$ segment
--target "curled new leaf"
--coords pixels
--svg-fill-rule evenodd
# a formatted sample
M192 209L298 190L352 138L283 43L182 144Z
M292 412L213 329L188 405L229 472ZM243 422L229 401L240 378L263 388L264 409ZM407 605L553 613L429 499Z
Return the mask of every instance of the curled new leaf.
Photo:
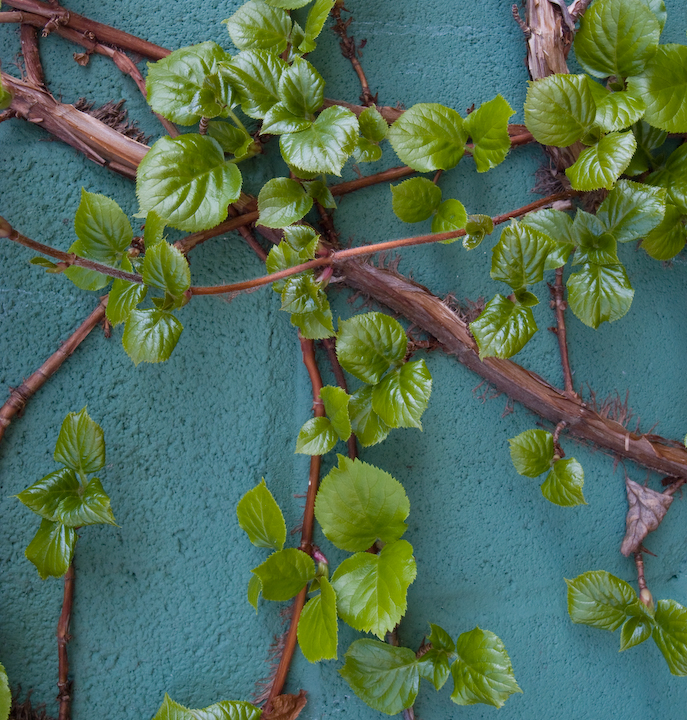
M672 496L657 492L626 478L626 487L628 502L628 510L626 518L626 534L621 545L621 553L627 557L632 553L638 551L645 537L659 526L673 500Z
M326 414L333 428L341 440L347 441L351 434L351 423L349 413L349 404L350 398L346 392L341 387L325 386L320 390L320 396L323 401Z
M56 522L43 519L35 536L26 549L25 555L35 566L41 578L45 580L48 576L61 577L66 573L71 563L77 538L75 529Z

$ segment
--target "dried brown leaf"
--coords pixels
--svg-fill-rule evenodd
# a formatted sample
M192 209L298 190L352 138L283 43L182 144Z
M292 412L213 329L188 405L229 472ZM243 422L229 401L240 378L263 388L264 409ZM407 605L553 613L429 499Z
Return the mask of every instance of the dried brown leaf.
M261 720L295 720L300 714L307 703L306 691L300 690L298 695L286 694L276 696L271 703L271 708L269 712L264 712L261 717Z
M621 552L624 556L628 556L632 553L638 551L644 538L659 526L673 500L673 496L662 494L626 478L626 488L628 500L628 510L626 518L626 534L621 547Z

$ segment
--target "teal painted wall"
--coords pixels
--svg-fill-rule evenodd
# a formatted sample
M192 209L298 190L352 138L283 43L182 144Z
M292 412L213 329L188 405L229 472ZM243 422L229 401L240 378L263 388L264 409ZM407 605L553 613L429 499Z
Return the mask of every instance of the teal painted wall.
M267 647L284 628L277 604L263 604L257 617L244 599L249 570L264 558L239 531L234 510L239 497L264 475L292 527L297 526L307 479L308 459L293 454L296 433L310 413L310 391L294 331L270 289L227 300L198 298L179 314L186 328L169 363L134 368L121 347L121 329L108 340L96 330L13 423L0 447L0 657L13 681L55 713L56 649L54 632L62 594L61 581L42 581L22 554L36 527L36 518L12 496L53 469L52 450L64 414L85 406L105 430L108 462L102 476L120 526L87 528L78 544L76 605L70 654L75 683L74 720L151 718L166 692L189 707L202 707L219 699L250 699L255 681L267 673ZM403 429L361 455L402 481L412 502L407 538L414 546L419 568L400 633L402 643L417 648L431 620L456 635L477 625L495 632L506 642L521 689L498 714L502 720L685 718L687 681L672 677L652 642L618 655L618 637L571 623L566 615L564 580L590 569L605 569L633 583L635 566L618 552L624 529L624 470L641 482L646 472L627 463L624 468L600 452L565 440L565 448L585 465L587 506L567 511L545 502L535 482L514 474L506 441L538 420L521 407L504 417L505 397L481 402L477 378L452 359L436 352L426 358L436 384L422 433ZM527 81L522 39L506 0L407 0L401 3L349 0L355 38L367 38L363 61L372 87L384 104L438 101L462 111L501 92L521 116ZM666 268L627 245L620 250L637 295L628 316L595 332L571 318L568 330L576 384L589 383L599 397L629 389L631 406L645 431L660 420L657 432L669 437L685 436L685 257L679 256ZM65 250L70 244L81 188L110 195L131 215L136 211L134 188L31 126L15 121L0 124L0 212L26 234ZM0 385L15 386L58 347L96 304L96 297L27 264L30 252L5 242L0 245ZM135 2L71 0L70 8L172 48L210 38L230 47L222 21L240 4L178 0ZM122 98L147 134L161 133L135 87L104 58L94 57L85 69L72 60L73 47L56 36L40 43L48 84L67 103L84 96L98 104ZM532 201L533 173L544 157L538 149L517 148L498 169L479 176L468 160L441 179L445 196L460 197L470 212L499 213ZM437 293L474 298L501 290L487 275L495 234L469 255L459 243L404 251L400 267ZM297 654L287 689L309 691L305 720L382 717L362 704L338 675L344 650L359 635L341 626L339 660L312 666ZM654 595L687 603L687 501L678 498L662 526L648 541L647 578ZM430 229L423 224L410 229L392 216L388 186L378 186L342 200L336 218L344 242L374 242ZM210 241L193 252L190 265L197 285L261 275L262 267L236 234ZM360 90L330 31L311 58L327 80L327 96L355 100ZM422 720L494 717L491 707L456 708L445 691L423 686L415 709ZM555 338L543 329L517 359L555 383L562 382ZM273 155L244 167L247 190L254 191L283 166ZM683 0L670 0L664 41L684 41L687 17ZM15 27L0 29L0 56L8 72L20 45ZM354 311L345 292L332 292L335 312L346 318ZM540 329L553 323L546 301L534 309ZM341 558L324 540L333 565Z

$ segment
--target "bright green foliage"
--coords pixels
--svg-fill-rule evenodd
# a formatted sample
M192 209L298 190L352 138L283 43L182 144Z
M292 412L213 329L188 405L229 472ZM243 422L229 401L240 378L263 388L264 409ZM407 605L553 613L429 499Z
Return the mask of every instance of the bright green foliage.
M256 614L258 613L258 602L262 588L261 580L255 575L251 574L248 585L247 592L247 598L250 604L255 608Z
M626 175L633 177L644 173L648 170L654 168L656 160L653 155L653 151L662 146L667 137L667 133L652 127L642 119L633 125L632 130L637 142L638 147L632 160L625 172Z
M364 138L373 143L381 142L388 134L389 127L386 121L375 107L372 106L365 109L359 116L360 133Z
M637 147L636 140L632 132L619 133L615 132L602 137L599 142L584 150L573 165L565 170L573 188L577 190L593 190L601 188L611 189L618 178L628 166Z
M571 217L563 211L552 209L545 209L527 215L520 221L518 225L531 228L545 235L554 243L544 262L544 270L554 269L565 264L577 241L573 233L573 222Z
M480 359L492 356L503 358L511 357L522 349L537 330L537 326L531 308L514 302L498 293L494 298L487 303L484 310L477 319L470 324L470 329L478 345Z
M661 651L669 667L671 674L679 676L687 676L687 609L673 600L658 600L654 620L655 622L652 633L654 641Z
M633 94L629 91L621 91L608 94L601 99L596 101L596 113L595 124L606 132L617 131L625 129L637 122L645 112L646 105L642 97Z
M422 430L420 419L427 408L432 386L432 379L424 360L407 363L387 374L381 382L375 386L372 395L372 406L374 410L385 423L391 427L414 427Z
M225 153L229 153L234 155L236 159L245 158L252 149L253 139L245 129L239 128L228 122L220 121L210 121L208 124L208 135L217 141L220 145Z
M610 76L621 78L641 73L649 60L653 57L657 50L661 28L658 20L647 4L633 0L597 0L584 14L580 23L580 29L575 37L574 48L576 57L585 70L596 77L604 78Z
M316 0L308 14L304 30L304 38L298 47L299 51L305 53L312 52L316 46L315 40L319 36L323 29L330 12L334 5L335 0Z
M649 638L652 634L652 622L647 618L635 617L631 617L621 626L620 652L640 644Z
M242 497L237 506L237 514L240 527L246 532L252 544L258 547L270 548L274 550L282 550L286 539L286 526L282 512L268 488L263 477L260 483Z
M626 314L630 307L634 293L623 265L600 265L593 263L588 263L579 271L570 275L567 284L569 305L574 314L585 324L596 329L604 321L612 322Z
M318 417L309 419L302 427L297 438L296 453L312 455L323 455L333 449L338 441L338 436L329 419L325 417Z
M463 245L466 250L472 250L479 246L486 235L493 233L494 226L492 218L486 215L469 215L465 226L466 234L463 238Z
M309 662L314 663L324 659L337 659L338 623L336 607L336 594L326 577L322 576L319 580L320 586L320 594L310 599L303 609L298 623L297 634L299 645L303 654Z
M402 647L395 647L372 639L361 639L355 641L347 650L345 665L340 671L357 696L372 708L389 715L394 715L413 705L419 689L418 663L412 650Z
M191 281L190 270L186 259L179 249L163 241L146 250L141 272L145 285L163 290L168 298L172 307L178 307L185 302L184 294L190 287Z
M146 249L150 248L166 239L164 235L165 222L156 212L152 211L146 215L144 230L144 244Z
M687 229L684 224L685 217L680 209L671 204L667 204L663 221L646 235L641 246L652 258L659 260L668 260L674 257L684 248L687 237Z
M281 309L287 312L301 314L315 311L326 306L326 297L322 291L321 284L317 282L311 272L307 272L297 276L286 279L281 295L282 299L282 305Z
M385 546L378 555L365 552L359 552L343 561L332 577L332 584L336 592L338 613L341 618L355 629L364 632L371 632L381 639L396 626L405 612L407 589L416 577L416 564L411 544L404 540L399 540Z
M183 324L169 311L158 309L146 309L144 310L132 310L127 318L122 340L125 350L136 366L141 362L157 363L165 361L169 358L177 343L183 329Z
M313 258L315 254L317 246L317 240L320 236L316 236L301 248L296 251L288 241L282 242L278 245L273 247L267 257L266 264L267 271L272 274L282 270L302 264ZM287 280L276 281L272 284L273 290L281 295L283 293Z
M2 664L0 664L0 720L7 720L11 708L12 702L11 691L10 691L8 678L5 670Z
M521 432L518 436L509 440L511 458L517 472L521 475L533 478L538 476L550 468L554 455L553 437L551 433L538 429Z
M426 220L433 214L441 203L442 193L440 188L427 178L418 177L407 180L395 186L391 184L392 198L392 208L397 217L406 223L414 223Z
M302 117L312 120L316 111L321 107L324 99L324 80L311 64L302 58L296 58L291 66L282 73L279 85L279 97L285 109L297 117Z
M148 75L146 81L147 99L153 110L174 122L186 126L196 124L202 117L211 118L219 116L226 117L234 102L232 87L220 71L219 63L229 61L230 57L221 47L212 41L176 50L166 57L154 63L148 63Z
M351 434L351 425L348 408L350 398L346 392L341 388L333 386L324 386L320 392L320 396L323 401L326 414L339 438L344 441L348 440Z
M565 458L554 462L548 475L541 487L543 496L554 504L565 507L571 507L586 503L583 494L584 474L582 466L573 458Z
M67 572L72 559L77 538L75 529L59 523L43 519L36 534L26 549L25 556L35 565L41 579L45 580L48 576L61 577Z
M269 50L280 55L286 48L293 24L288 14L282 9L272 7L261 0L250 0L239 8L226 22L228 31L234 45L240 50Z
M418 668L421 677L431 682L437 691L442 688L450 675L450 664L456 653L456 645L448 633L437 625L430 623L431 632L427 642L432 645L432 649L428 651L419 659Z
M364 385L350 397L349 410L352 430L359 442L365 447L377 444L387 437L391 429L379 416L374 410L372 404L372 398L374 387L369 385Z
M648 66L641 75L631 78L628 83L629 90L635 95L642 97L646 101L647 108L643 118L653 126L668 132L687 132L687 45L666 44L660 46Z
M4 110L8 108L11 104L13 97L12 92L8 89L0 82L0 110Z
M356 162L375 162L381 158L383 153L381 148L378 144L371 142L364 137L360 137L353 153L353 157Z
M680 209L683 214L687 215L687 144L681 144L668 158L664 167L650 174L647 178L647 184L667 188L668 201Z
M331 209L335 209L337 206L333 196L331 192L324 181L318 180L314 180L316 181L304 182L303 185L309 195L321 205L325 208Z
M280 147L283 158L289 165L310 172L340 175L342 167L357 145L358 137L358 120L351 111L341 107L335 106L325 109L307 130L282 135L280 139Z
M515 290L540 282L543 278L543 274L547 257L554 247L549 237L527 225L516 223L505 228L498 243L494 247L492 254L491 277L495 280L505 282Z
M288 548L274 552L260 565L252 571L258 577L262 584L262 593L265 600L286 601L297 595L304 586L315 577L315 566L311 557L298 549Z
M447 199L440 204L434 217L432 223L432 232L437 233L450 232L465 228L468 221L466 210L461 202L455 199ZM458 238L441 241L444 244L451 244Z
M91 419L85 407L78 413L69 413L62 424L56 445L54 456L55 461L75 470L81 476L95 472L102 468L105 463L105 449L103 429Z
M351 552L363 551L370 548L378 538L385 543L392 543L401 538L407 527L405 521L410 511L410 505L402 485L390 475L382 470L359 460L350 460L339 454L338 459L339 465L331 470L322 482L318 492L315 507L315 516L328 540L341 549Z
M264 0L269 5L287 10L295 9L303 7L308 4L312 0Z
M293 224L305 216L312 206L313 201L301 184L294 180L287 178L275 178L268 181L260 191L258 199L258 207L260 214L259 223L265 227L280 228Z
M251 118L259 119L264 118L267 113L279 100L279 94L278 89L281 76L288 66L276 53L259 50L249 50L241 52L232 59L231 63L224 66L225 72L230 75L234 86L238 94L243 112Z
M389 368L400 365L406 353L407 339L404 329L398 321L382 313L371 312L355 316L349 320L344 321L340 320L336 346L338 359L345 370L364 382L372 384L378 383Z
M311 125L311 120L303 116L295 115L286 108L284 104L280 102L272 106L265 115L261 130L261 134L271 134L278 135L286 133L298 132L308 129Z
M448 170L455 166L463 156L467 137L463 119L455 110L436 103L416 104L401 115L389 129L388 138L394 150L402 162L420 172L426 172L441 169Z
M596 111L595 104L586 75L555 74L530 84L525 105L525 121L528 129L539 143L559 147L566 147L585 137L594 124Z
M196 710L191 710L173 701L166 693L163 703L153 720L259 720L262 713L261 709L249 703L241 701L223 701L212 705L204 709Z
M484 103L476 110L469 114L465 120L465 128L474 145L472 152L478 172L485 172L501 163L505 158L510 148L510 138L508 132L508 120L515 112L504 98L499 94L493 99Z
M660 189L626 180L620 180L608 195L599 208L596 216L601 222L609 233L619 242L629 242L643 237L660 223L664 216L666 201L666 192Z
M307 225L294 225L284 229L284 238L294 251L300 252L312 246L313 242L319 239L319 236L313 228Z
M77 239L68 250L79 256L115 267L119 266L126 250L133 239L133 231L127 218L116 202L102 195L91 193L82 188L81 199L74 222ZM63 272L77 287L86 290L97 290L106 286L110 281L110 277L98 272L75 266L71 266Z
M461 634L456 641L457 659L451 667L454 684L454 690L450 698L458 705L470 705L478 703L488 704L500 708L513 693L522 692L515 679L510 661L503 642L494 634L477 627L471 631Z

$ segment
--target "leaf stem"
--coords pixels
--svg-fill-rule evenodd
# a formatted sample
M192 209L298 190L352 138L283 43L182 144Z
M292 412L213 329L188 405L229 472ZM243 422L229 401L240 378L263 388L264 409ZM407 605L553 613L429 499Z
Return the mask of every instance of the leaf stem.
M555 282L553 286L549 285L549 287L552 299L550 304L555 311L557 327L548 328L557 336L564 380L564 386L566 393L571 393L576 396L574 388L568 352L565 312L567 308L567 303L565 299L565 290L563 280L563 267L555 269Z
M62 608L57 628L58 660L59 667L58 674L58 686L59 720L71 720L71 696L72 684L69 680L69 662L67 648L68 642L72 639L69 633L71 616L73 607L75 578L74 562L72 557L72 561L64 577L64 590Z
M641 551L634 552L634 558L636 566L638 579L638 586L640 591L639 596L640 600L646 607L651 608L653 605L653 599L646 582L643 556Z

